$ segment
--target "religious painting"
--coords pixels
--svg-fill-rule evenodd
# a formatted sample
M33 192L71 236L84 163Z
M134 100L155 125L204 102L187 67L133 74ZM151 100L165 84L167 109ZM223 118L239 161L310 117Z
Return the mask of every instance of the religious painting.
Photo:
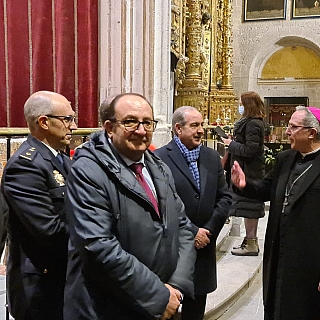
M286 9L286 0L244 0L244 21L268 20L275 19L285 19Z
M292 17L295 18L313 18L320 17L320 0L291 0L293 1L292 6Z

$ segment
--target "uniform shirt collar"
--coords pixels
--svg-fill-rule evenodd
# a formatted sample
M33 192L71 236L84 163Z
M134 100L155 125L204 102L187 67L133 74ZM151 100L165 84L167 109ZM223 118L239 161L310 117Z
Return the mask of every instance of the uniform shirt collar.
M57 156L59 152L51 147L51 146L48 145L42 141L41 141L53 154L55 157Z

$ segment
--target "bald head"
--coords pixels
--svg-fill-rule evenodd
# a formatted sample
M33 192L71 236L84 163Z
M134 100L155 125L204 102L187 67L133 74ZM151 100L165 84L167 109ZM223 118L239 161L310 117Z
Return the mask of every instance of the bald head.
M34 93L29 97L24 106L24 113L28 126L31 131L36 128L37 122L38 117L41 115L54 114L55 108L60 105L70 104L66 98L62 95L54 92L48 91L39 91Z

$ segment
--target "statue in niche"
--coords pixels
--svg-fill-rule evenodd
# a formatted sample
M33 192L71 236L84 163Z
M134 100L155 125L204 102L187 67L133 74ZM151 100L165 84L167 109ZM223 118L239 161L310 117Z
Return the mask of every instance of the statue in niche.
M210 28L211 16L208 12L204 12L202 15L201 24L204 30L209 30Z
M202 75L203 72L206 66L208 61L205 53L205 49L203 48L201 48L200 51L200 74Z
M208 12L204 12L202 15L201 23L202 29L201 39L200 56L200 74L204 82L205 78L203 73L207 65L208 61L206 53L206 46L208 46L206 39L205 32L206 31L210 29L210 26L211 16Z
M178 93L178 90L182 85L185 78L186 62L190 61L189 60L189 58L181 54L176 66L176 70L175 75L176 75L175 88L175 94L177 97Z

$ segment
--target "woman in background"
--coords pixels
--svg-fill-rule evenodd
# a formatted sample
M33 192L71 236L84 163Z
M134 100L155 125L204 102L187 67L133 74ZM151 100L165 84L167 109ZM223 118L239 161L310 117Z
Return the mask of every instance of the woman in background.
M263 116L265 118L264 105L259 95L255 92L244 92L240 97L239 111L241 118L235 122L234 127L233 139L222 139L224 143L228 147L230 163L230 169L236 159L239 163L247 178L258 179L262 179L264 175L264 131ZM259 247L257 239L257 231L259 218L265 217L264 203L249 199L233 193L233 203L229 213L230 216L240 217L244 217L244 222L246 235L241 245L232 249L231 254L241 256L254 256L259 254Z

